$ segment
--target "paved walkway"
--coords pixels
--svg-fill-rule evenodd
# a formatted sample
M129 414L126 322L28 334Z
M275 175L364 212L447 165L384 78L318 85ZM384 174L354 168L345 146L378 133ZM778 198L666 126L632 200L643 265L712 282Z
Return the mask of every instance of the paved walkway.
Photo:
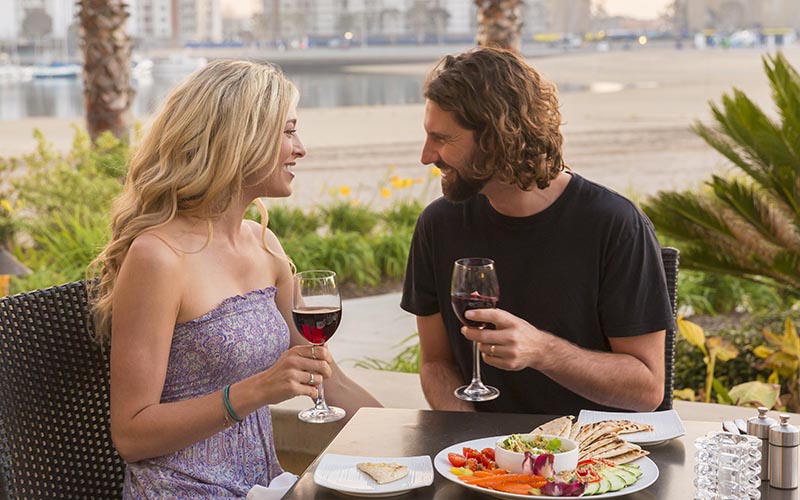
M342 322L337 332L329 343L329 347L336 360L345 368L354 366L355 361L370 358L388 360L396 356L403 348L397 345L416 331L415 317L400 308L400 292L381 295L344 300Z

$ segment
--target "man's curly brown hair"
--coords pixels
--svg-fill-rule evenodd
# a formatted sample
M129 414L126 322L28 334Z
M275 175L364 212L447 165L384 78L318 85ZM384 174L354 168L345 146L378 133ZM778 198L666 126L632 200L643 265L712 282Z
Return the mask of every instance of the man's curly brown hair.
M480 47L456 56L446 55L429 74L424 86L424 96L445 111L451 112L462 127L473 131L483 160L481 164L472 166L476 178L485 180L493 177L503 182L514 184L527 191L534 182L540 190L548 187L551 181L568 166L563 162L561 149L563 140L560 130L561 119L555 85L547 81L518 55L508 50L492 47Z

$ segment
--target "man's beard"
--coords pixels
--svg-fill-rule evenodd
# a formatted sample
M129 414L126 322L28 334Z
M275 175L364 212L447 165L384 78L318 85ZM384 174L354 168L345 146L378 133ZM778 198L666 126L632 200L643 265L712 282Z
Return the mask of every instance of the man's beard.
M461 203L466 201L478 194L488 181L488 179L479 179L464 177L456 169L445 163L441 161L433 163L441 170L446 167L449 171L446 179L442 177L441 185L444 198L453 203ZM478 154L473 154L466 163L468 169L472 168L476 163L478 159Z

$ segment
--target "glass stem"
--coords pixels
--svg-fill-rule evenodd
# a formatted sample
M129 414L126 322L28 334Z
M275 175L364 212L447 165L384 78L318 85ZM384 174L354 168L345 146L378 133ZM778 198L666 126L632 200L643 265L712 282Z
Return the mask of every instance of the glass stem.
M318 395L316 399L315 405L315 409L319 410L323 410L327 411L328 407L326 401L325 402L323 383L321 382L317 385L318 391Z
M470 385L482 385L480 370L480 345L477 341L473 341L473 371L472 380Z

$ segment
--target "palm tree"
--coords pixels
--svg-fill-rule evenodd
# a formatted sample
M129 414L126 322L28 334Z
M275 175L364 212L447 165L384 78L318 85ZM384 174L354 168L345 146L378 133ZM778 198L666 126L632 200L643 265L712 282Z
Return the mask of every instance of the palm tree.
M93 140L107 130L124 141L129 138L131 120L130 109L135 94L131 81L131 58L132 44L125 28L125 23L128 16L127 7L123 0L79 0L80 9L81 45L84 57L83 79L88 131Z
M478 25L477 43L481 46L495 45L512 50L519 53L521 48L521 40L522 18L521 12L522 6L522 0L473 0L478 9L477 17Z
M715 124L711 127L696 121L691 129L726 158L745 175L727 177L713 176L704 192L662 192L646 202L643 208L661 233L677 240L681 250L682 267L731 275L769 282L796 294L800 289L800 76L782 54L763 58L765 71L770 81L773 101L778 111L779 120L771 119L741 91L735 88L731 95L723 95L721 106L711 104Z

